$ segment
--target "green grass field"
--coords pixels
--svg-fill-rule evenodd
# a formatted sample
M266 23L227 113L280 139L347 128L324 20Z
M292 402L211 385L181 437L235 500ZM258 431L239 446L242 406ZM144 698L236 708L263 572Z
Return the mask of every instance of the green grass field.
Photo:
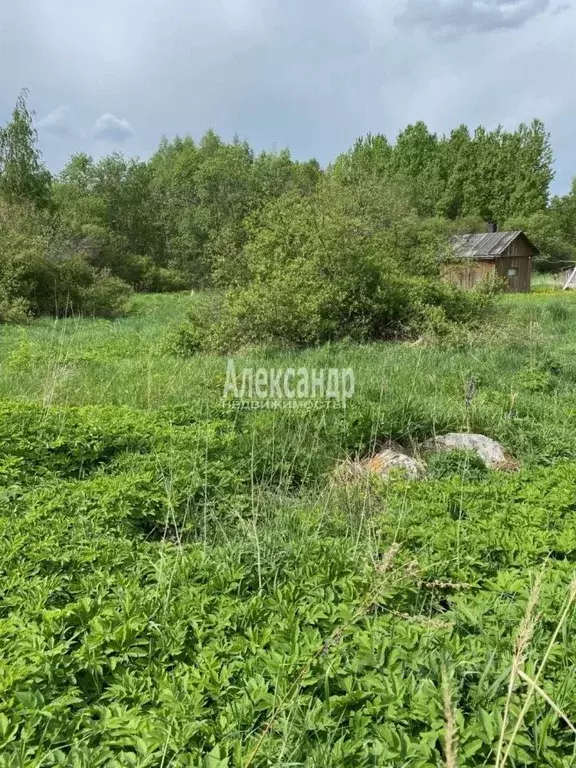
M169 352L169 334L195 297L186 295L139 296L132 316L112 322L86 319L38 320L27 326L0 329L0 766L193 766L198 768L307 766L315 768L473 766L571 766L576 764L576 684L573 604L576 541L576 296L536 293L503 297L497 318L483 331L428 343L338 344L310 350L246 349L234 357L236 368L353 368L357 390L346 411L234 411L221 405L227 359L212 356L178 359ZM432 463L427 479L410 483L401 478L336 487L330 477L341 459L369 456L389 438L410 449L429 436L455 430L479 432L501 441L522 466L516 473L491 471L453 456Z

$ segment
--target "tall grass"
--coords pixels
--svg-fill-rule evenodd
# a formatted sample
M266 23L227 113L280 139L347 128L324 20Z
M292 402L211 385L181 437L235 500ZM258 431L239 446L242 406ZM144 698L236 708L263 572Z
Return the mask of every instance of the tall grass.
M354 369L357 390L348 413L340 417L339 439L331 442L328 449L337 454L366 450L388 437L409 444L439 432L463 429L490 433L494 437L513 442L513 448L529 454L532 448L520 420L534 419L541 424L541 432L565 433L571 426L564 416L571 407L576 364L572 350L576 342L576 296L564 294L553 299L538 295L504 296L500 313L490 327L462 347L460 341L454 346L444 339L441 346L414 347L409 344L381 343L365 345L337 344L306 350L247 349L235 357L236 368L340 367ZM187 359L175 357L165 345L169 330L195 298L185 295L138 296L136 316L111 322L79 319L40 320L28 326L1 328L0 345L1 368L0 397L56 405L123 405L148 411L178 405L211 410L221 401L226 373L226 359L204 354ZM325 429L316 419L298 422L298 432ZM263 421L285 423L283 417L254 417L253 422ZM473 398L467 396L470 380L477 382ZM279 452L287 433L276 432ZM555 365L563 368L563 375L554 374ZM294 434L286 443L292 451Z

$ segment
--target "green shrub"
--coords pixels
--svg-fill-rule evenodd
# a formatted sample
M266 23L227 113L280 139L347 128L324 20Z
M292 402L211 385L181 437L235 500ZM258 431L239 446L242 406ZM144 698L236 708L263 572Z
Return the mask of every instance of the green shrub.
M155 265L151 265L145 272L139 286L140 290L159 293L177 292L189 289L191 284L189 279L186 274L179 270Z
M179 356L187 356L206 350L219 351L223 345L218 333L224 325L222 318L222 298L219 294L206 291L195 295L195 299L186 314L185 320L172 329L167 336L165 343L167 350Z
M30 319L30 304L23 298L0 297L0 323L5 323L22 324L26 322Z
M89 264L84 255L74 250L70 243L60 237L48 215L24 206L8 206L3 203L0 207L0 322L21 322L29 315L65 315L71 312L111 317L124 313L131 287L117 278L112 278L106 270L99 270Z
M105 272L98 272L93 275L92 283L79 292L77 304L83 314L112 318L124 314L129 296L130 290L125 282Z
M152 257L125 253L122 244L111 242L106 249L106 258L96 257L93 253L88 260L94 266L126 282L140 292L152 292L156 293L175 292L188 289L192 283L183 271L159 265L153 261Z
M191 318L181 332L181 337L189 336L189 350L214 349L232 349L243 344L278 342L304 346L342 339L360 340L405 337L426 326L429 306L440 306L448 322L473 323L487 312L492 302L492 295L486 291L467 294L440 281L437 254L442 244L442 237L425 232L419 241L409 212L387 187L368 185L358 190L341 187L327 180L314 195L288 194L271 203L246 223L247 241L243 252L244 282L238 282L223 298L220 313L215 323Z

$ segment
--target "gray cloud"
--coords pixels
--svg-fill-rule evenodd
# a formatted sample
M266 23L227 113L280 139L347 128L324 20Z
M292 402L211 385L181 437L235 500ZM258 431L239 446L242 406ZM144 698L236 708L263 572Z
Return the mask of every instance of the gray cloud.
M563 5L551 9L551 0L407 0L405 8L395 19L400 27L419 27L436 35L444 37L452 37L470 33L482 33L505 29L519 28L535 17L549 10L562 11Z
M317 157L324 165L351 146L357 137L369 132L387 134L392 140L409 121L424 120L433 131L444 133L459 124L511 127L540 116L551 132L557 159L556 191L566 191L576 170L576 146L572 139L576 110L576 95L565 86L566 73L576 70L573 31L576 27L576 3L572 0L560 16L553 13L567 0L499 0L264 0L101 0L97 3L81 3L76 0L30 0L3 4L0 22L0 124L7 120L22 85L30 87L30 105L44 122L58 105L70 105L80 130L65 131L65 121L57 112L39 132L41 149L51 170L58 171L72 153L84 151L97 157L116 149L148 158L164 135L189 134L197 138L210 126L228 140L236 133L249 140L256 150L289 147L297 158ZM504 28L506 40L477 33ZM451 35L450 45L438 44L438 37ZM90 29L90 45L86 45L86 29Z
M67 105L60 105L53 109L47 114L36 122L36 127L41 134L49 134L53 136L62 138L71 136L76 133L74 113L71 107Z
M96 121L93 127L92 132L93 137L97 139L101 139L113 142L122 142L133 136L134 132L132 126L126 119L117 117L110 113L104 113Z

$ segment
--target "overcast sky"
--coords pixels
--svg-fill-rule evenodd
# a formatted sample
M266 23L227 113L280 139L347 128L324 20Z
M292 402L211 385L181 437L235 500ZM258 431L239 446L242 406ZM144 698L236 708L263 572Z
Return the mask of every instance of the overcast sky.
M0 11L0 121L5 122L22 86L30 88L30 106L36 111L41 147L50 169L59 170L70 153L82 150L99 156L117 149L130 155L149 156L162 136L188 133L197 138L210 126L229 140L235 133L258 149L289 147L296 158L316 157L323 165L350 146L358 135L381 132L393 139L403 126L420 118L439 133L461 124L511 127L540 116L551 133L557 159L555 191L565 192L576 173L576 91L573 84L576 71L576 0L259 0L2 0Z

